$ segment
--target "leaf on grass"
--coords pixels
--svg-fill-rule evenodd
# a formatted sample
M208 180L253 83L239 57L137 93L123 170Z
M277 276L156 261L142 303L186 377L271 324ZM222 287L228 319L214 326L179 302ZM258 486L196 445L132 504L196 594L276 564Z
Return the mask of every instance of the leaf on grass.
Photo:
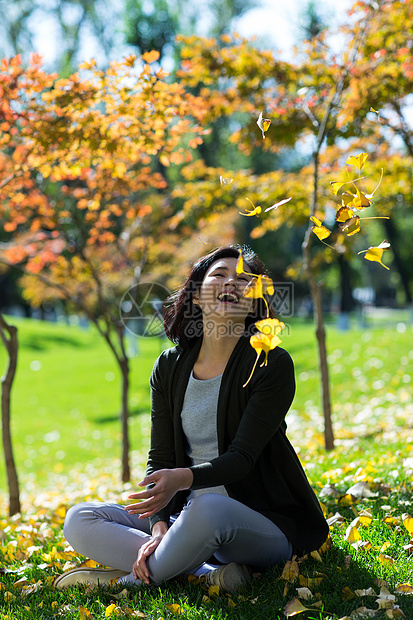
M314 596L310 589L306 587L298 587L300 588L296 588L298 598L302 599L307 600L311 599Z
M82 620L93 620L93 617L90 611L86 608L82 606L81 605L78 609L79 613L79 619ZM106 617L106 612L105 615Z
M310 554L312 558L318 560L316 561L322 562L322 559L318 551L316 550L315 550L310 553Z
M219 586L215 585L213 585L208 588L208 593L209 597L216 596L218 596L220 591L220 590Z
M394 565L395 561L391 556L384 554L380 554L378 555L378 559L382 564L389 565Z
M342 593L342 599L343 601L355 599L356 594L347 586L343 588Z
M305 607L295 596L284 608L284 615L288 617L296 615L308 610L309 608Z
M328 518L327 521L328 525L331 526L337 523L342 523L346 520L345 519L339 512L336 512L333 516Z
M291 196L290 198L284 199L265 209L265 212L275 209L282 205L287 203L288 202L293 198Z
M248 197L246 197L246 201L247 199L251 204L253 208L251 208L253 209L248 211L247 208L245 213L239 212L241 215L249 217L253 216L258 215L260 214L262 210L260 206L255 207L255 206L252 202Z
M395 593L399 594L408 595L413 595L413 586L409 583L403 583L405 584L401 584L395 589Z
M286 562L281 575L281 579L282 579L290 583L294 583L297 579L299 575L299 565L295 560L291 560Z
M346 530L345 536L344 539L350 543L354 543L361 540L361 536L359 532L357 527L352 525L349 525Z
M262 136L264 140L265 138L265 133L269 128L271 123L271 119L263 118L263 114L261 111L257 120L257 124L261 131L262 131Z
M361 481L356 483L347 489L346 494L349 494L358 499L364 498L368 498L377 497L377 493L373 493L370 488L367 482Z
M373 618L377 613L377 611L363 606L351 612L350 616L351 620L363 620L369 618Z
M319 586L323 580L323 577L316 577L312 578L303 576L304 575L299 575L299 582L300 586L306 587L310 588Z
M406 513L402 515L402 518L403 524L411 536L412 534L413 536L413 517Z
M178 615L182 613L183 612L182 607L178 604L167 604L165 605L167 609L176 615Z
M406 617L403 611L396 605L391 609L387 609L386 612L386 617L392 620L395 619L402 619Z
M230 598L228 598L228 605L233 608L235 608L237 604Z
M319 239L322 240L328 237L331 233L329 229L325 227L319 219L314 216L310 216L310 220L316 225L312 227L312 232L314 232Z
M355 595L359 597L370 596L377 596L377 594L374 590L374 589L370 587L371 588L365 589L361 589L355 590Z

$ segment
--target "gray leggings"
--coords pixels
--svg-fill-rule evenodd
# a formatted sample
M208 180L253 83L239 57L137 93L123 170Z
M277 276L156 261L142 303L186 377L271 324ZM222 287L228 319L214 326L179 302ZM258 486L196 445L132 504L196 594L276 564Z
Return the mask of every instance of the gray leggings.
M170 528L155 551L147 560L151 583L157 584L181 574L190 573L201 574L212 567L204 564L213 556L222 564L234 562L250 565L261 571L291 558L293 546L278 527L266 517L231 498L219 494L207 493L190 500L177 517L171 520ZM130 573L139 549L150 538L149 519L139 519L137 515L129 515L122 505L88 502L73 506L67 513L63 534L76 551L100 563Z

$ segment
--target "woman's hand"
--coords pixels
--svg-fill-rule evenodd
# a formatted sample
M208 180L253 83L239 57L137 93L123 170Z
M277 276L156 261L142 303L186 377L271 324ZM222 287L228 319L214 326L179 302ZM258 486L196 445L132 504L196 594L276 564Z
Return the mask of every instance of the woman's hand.
M150 489L129 495L127 498L141 500L139 503L132 504L125 507L129 514L138 514L140 518L150 517L160 510L165 507L178 491L190 488L193 481L193 475L189 468L178 468L174 469L161 469L147 476L139 482L139 486L146 486L151 484L155 485Z
M132 572L135 579L141 579L144 583L148 585L150 584L149 573L146 562L148 558L156 549L159 545L167 531L168 527L165 522L159 521L154 526L152 532L152 537L149 541L142 545L138 552L138 556L132 568Z

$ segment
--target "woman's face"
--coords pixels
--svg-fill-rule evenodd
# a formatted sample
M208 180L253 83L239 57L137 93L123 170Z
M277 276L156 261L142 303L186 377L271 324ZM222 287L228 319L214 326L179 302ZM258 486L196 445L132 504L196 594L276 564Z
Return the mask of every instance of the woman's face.
M252 279L251 270L245 262L243 268L247 273L237 274L236 270L238 259L229 257L216 260L209 268L205 275L199 291L198 296L194 295L194 303L198 304L202 310L204 322L208 319L216 321L227 320L243 324L248 313L252 310L253 300L243 296L244 290Z

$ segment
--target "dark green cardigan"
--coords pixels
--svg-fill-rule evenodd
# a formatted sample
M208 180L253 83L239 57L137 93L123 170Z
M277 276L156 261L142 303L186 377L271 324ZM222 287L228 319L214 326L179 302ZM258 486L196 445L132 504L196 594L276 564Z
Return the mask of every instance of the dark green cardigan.
M320 548L328 535L328 527L319 504L295 452L285 434L286 428L285 417L294 397L295 387L293 362L286 351L278 347L269 353L268 366L260 367L263 355L248 385L242 388L252 369L256 356L247 337L241 337L237 344L223 374L219 396L217 422L219 456L211 461L191 467L194 477L192 489L205 488L223 484L230 496L266 516L282 530L299 552ZM180 417L187 384L201 345L201 338L191 349L176 347L165 350L155 363L151 378L151 445L148 462L147 474L162 468L186 467L190 466L186 452L186 442ZM188 492L179 492L169 504L150 519L152 525L160 520L168 522L170 514L181 511Z

